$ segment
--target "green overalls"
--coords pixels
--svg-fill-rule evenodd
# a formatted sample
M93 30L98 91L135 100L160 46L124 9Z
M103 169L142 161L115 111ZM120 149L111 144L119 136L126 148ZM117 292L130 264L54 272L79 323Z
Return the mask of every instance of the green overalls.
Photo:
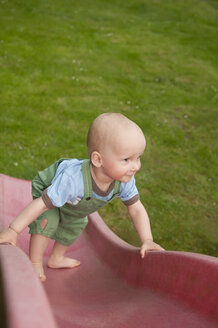
M84 197L78 204L74 205L67 203L63 206L59 208L54 208L46 211L42 214L33 222L29 225L31 234L41 234L53 239L66 246L70 245L74 242L84 229L88 222L87 215L91 214L107 204L111 200L118 196L120 187L120 181L115 181L114 191L110 200L108 201L97 199L92 196L92 182L90 170L90 160L85 160L82 164L82 171L84 186ZM48 168L39 172L32 182L32 194L34 199L40 197L45 189L50 186L59 164L65 159L61 159ZM43 219L47 219L48 223L44 229L42 229L41 224Z

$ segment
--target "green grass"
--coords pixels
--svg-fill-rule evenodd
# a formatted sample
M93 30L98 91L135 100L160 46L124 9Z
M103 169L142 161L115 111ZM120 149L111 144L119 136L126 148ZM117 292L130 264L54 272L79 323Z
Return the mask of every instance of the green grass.
M140 125L146 135L147 148L142 160L142 168L136 177L141 199L149 214L155 240L167 249L196 252L218 256L218 234L216 177L218 165L216 139L218 90L217 41L218 29L217 16L218 2L210 0L152 0L89 0L81 1L69 0L25 1L0 1L0 145L1 149L0 172L21 178L30 179L41 169L61 157L87 157L85 143L87 130L94 117L103 112L113 111L122 113ZM139 246L139 240L130 223L125 207L117 200L100 212L107 223L122 239Z

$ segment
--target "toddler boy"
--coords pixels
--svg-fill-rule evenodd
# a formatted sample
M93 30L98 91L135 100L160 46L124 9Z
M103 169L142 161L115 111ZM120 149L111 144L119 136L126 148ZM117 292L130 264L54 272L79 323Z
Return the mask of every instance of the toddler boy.
M0 243L8 243L16 245L17 236L29 225L31 234L30 245L30 259L41 281L45 281L46 277L43 268L43 255L50 239L54 239L55 243L48 261L48 268L75 268L80 262L64 255L67 249L76 239L84 229L88 221L87 216L105 205L115 197L119 197L126 206L133 223L142 243L140 251L142 259L147 250L164 250L159 245L153 242L149 219L146 211L140 200L135 183L134 175L141 168L140 157L145 150L146 142L143 133L139 126L121 114L115 113L104 113L97 117L90 127L87 139L87 144L89 160L67 159L61 159L43 171L40 171L33 181L32 186L33 201L19 214L6 230L0 233Z

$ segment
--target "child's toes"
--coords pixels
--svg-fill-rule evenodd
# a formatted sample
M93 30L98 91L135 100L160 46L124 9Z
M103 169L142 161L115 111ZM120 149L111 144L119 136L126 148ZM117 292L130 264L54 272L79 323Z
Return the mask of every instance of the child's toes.
M44 274L40 274L39 277L40 281L43 282L46 280L46 276Z

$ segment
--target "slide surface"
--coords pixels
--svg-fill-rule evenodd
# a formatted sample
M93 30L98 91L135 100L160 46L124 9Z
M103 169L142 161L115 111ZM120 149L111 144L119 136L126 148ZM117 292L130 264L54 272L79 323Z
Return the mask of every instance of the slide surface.
M89 223L86 229L74 244L68 249L68 256L81 261L81 266L74 269L46 269L47 281L42 284L38 279L27 256L29 236L27 228L20 236L16 247L9 245L0 245L0 260L3 290L7 321L4 327L15 328L39 327L54 328L136 328L206 328L214 328L218 326L218 258L193 253L177 252L149 252L143 260L139 256L138 249L126 243L117 237L103 222L97 212L89 216ZM0 229L7 227L11 221L31 199L31 182L0 175ZM45 265L52 246L52 241L47 248L45 259Z

